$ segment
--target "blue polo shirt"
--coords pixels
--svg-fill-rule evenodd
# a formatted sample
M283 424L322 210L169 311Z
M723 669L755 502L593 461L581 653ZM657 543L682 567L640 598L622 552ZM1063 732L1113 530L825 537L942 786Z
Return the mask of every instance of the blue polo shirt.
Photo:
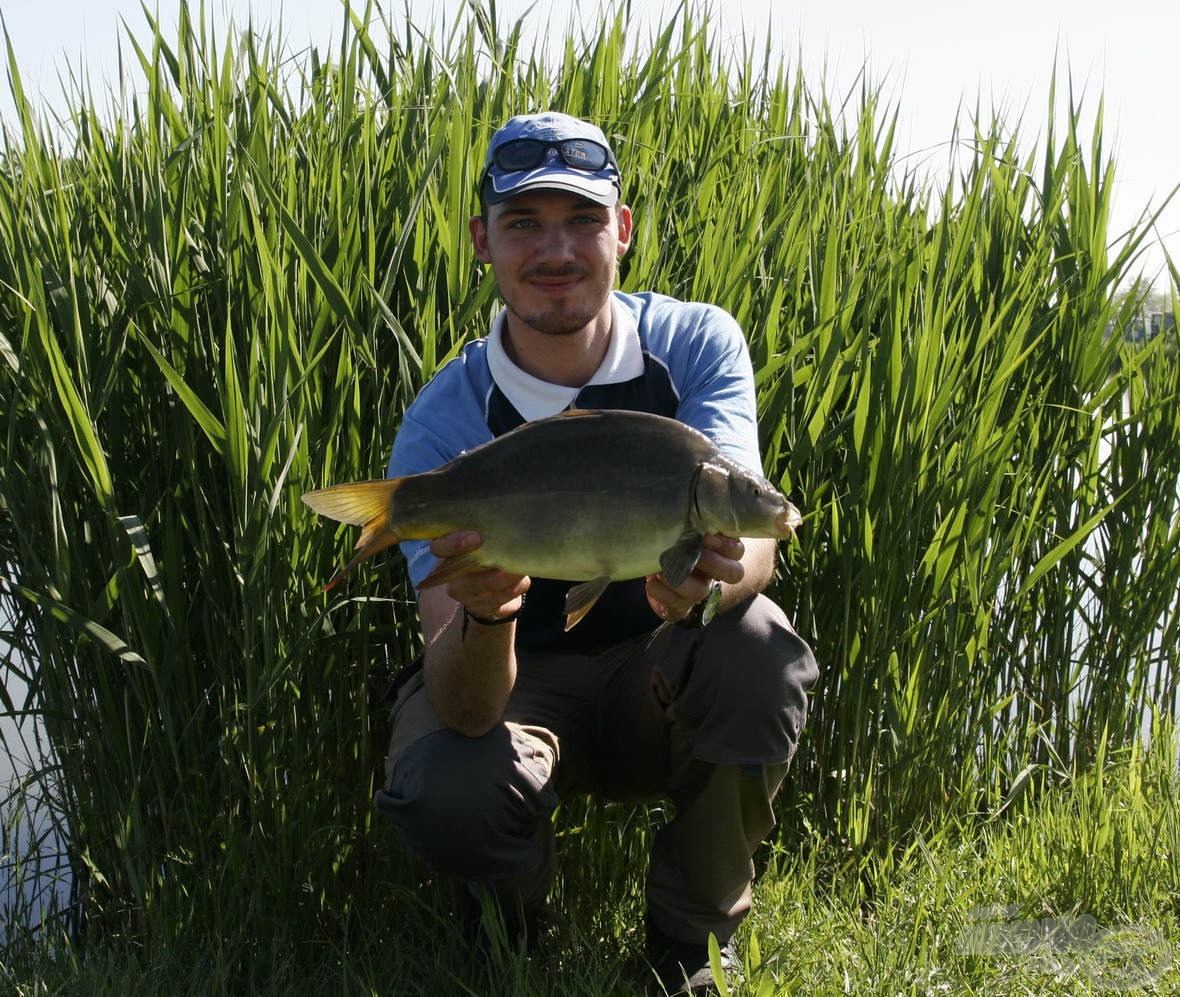
M714 305L684 302L655 293L612 293L612 337L602 364L587 384L576 389L543 381L516 367L503 348L504 312L497 316L487 337L467 344L458 356L439 370L406 411L393 446L387 474L393 477L433 470L458 455L530 421L552 416L568 408L637 410L675 418L707 434L727 457L761 474L752 365L744 337L734 318ZM593 652L655 627L660 622L647 604L643 578L612 583L588 615L568 634L564 632L564 597L572 582L534 578L517 626L517 644L529 648ZM437 563L424 540L401 543L412 583L417 587Z

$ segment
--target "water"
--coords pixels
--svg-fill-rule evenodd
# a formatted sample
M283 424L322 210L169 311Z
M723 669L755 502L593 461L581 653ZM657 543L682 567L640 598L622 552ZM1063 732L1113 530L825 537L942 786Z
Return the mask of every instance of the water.
M73 879L66 853L65 831L54 802L53 759L38 713L35 698L21 675L11 667L15 652L0 638L0 662L5 690L14 710L10 715L6 704L0 711L0 896L0 950L19 934L39 935L47 921L68 909ZM11 614L9 605L0 598L0 633L10 630Z

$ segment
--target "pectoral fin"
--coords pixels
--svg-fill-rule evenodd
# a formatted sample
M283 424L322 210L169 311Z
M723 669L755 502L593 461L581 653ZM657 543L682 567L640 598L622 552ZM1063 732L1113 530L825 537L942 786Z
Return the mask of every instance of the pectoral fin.
M568 632L587 614L608 586L611 580L608 576L601 576L591 580L576 585L567 592L565 605L566 623L564 629Z
M695 567L702 551L702 536L693 530L686 530L677 540L674 545L663 552L660 557L661 570L667 584L673 588L677 588L684 582Z

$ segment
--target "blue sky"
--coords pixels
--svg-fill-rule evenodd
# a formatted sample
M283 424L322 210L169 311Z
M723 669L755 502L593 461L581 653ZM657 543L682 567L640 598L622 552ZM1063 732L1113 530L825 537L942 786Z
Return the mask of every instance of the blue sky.
M1050 2L1041 0L903 0L727 0L712 5L720 39L766 38L792 62L801 56L809 82L827 79L830 93L842 92L864 67L900 110L901 144L914 162L937 170L947 159L946 145L960 106L999 110L1030 144L1047 123L1049 79L1056 59L1060 76L1069 75L1091 111L1104 96L1106 146L1115 154L1118 181L1112 233L1127 228L1149 204L1157 206L1180 181L1180 129L1174 123L1180 88L1175 45L1180 37L1180 4L1147 0ZM27 88L53 98L58 92L57 75L67 64L82 67L96 84L113 71L122 18L136 35L146 26L139 0L0 0L0 8ZM294 52L310 42L329 49L342 16L338 0L206 0L215 19L277 24ZM496 0L501 19L525 18L526 29L544 38L547 26L560 35L568 24L593 19L597 6L566 0ZM455 17L465 0L408 0L412 19L424 26ZM1180 196L1158 223L1159 235L1174 257L1180 260ZM660 21L661 5L634 3L641 32ZM180 0L149 0L167 28L174 24ZM1163 254L1155 248L1142 261L1151 275L1163 267ZM0 114L10 113L7 87L0 84ZM396 2L382 5L401 18L406 7Z

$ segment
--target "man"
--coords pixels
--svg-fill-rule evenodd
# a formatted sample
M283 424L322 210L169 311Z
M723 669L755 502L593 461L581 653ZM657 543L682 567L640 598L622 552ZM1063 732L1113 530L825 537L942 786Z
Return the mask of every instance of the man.
M710 536L694 573L676 589L657 576L612 584L581 623L564 633L563 602L568 583L489 570L420 592L419 607L426 646L421 660L402 682L394 708L387 784L375 801L419 858L495 899L509 923L528 933L555 871L551 813L562 796L587 793L617 801L671 797L677 816L656 835L647 878L647 948L660 984L670 993L714 993L707 943L713 933L731 960L733 932L750 907L753 850L774 825L771 804L797 745L817 664L780 609L760 593L774 575L776 541ZM423 472L521 424L573 407L645 410L678 419L707 433L729 458L760 470L752 371L745 341L732 317L714 307L613 291L617 264L631 243L632 213L621 201L620 169L601 130L562 113L513 117L492 137L480 186L481 214L468 223L476 257L493 268L505 306L486 338L470 344L428 384L408 410L391 451L390 476ZM438 562L480 545L477 533L460 532L403 546L415 586Z

